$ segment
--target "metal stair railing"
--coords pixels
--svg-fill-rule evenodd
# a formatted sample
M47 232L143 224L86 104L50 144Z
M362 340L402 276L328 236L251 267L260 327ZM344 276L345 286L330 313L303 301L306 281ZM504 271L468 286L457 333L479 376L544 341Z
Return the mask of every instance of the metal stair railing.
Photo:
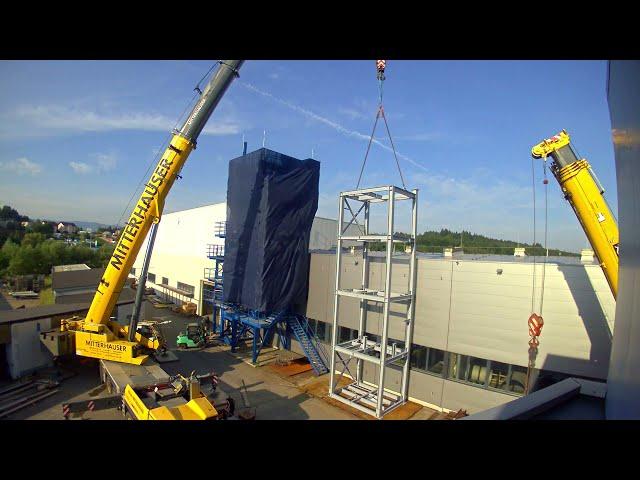
M323 358L321 353L322 349L318 342L314 342L315 337L308 327L308 323L306 321L302 321L296 316L291 316L289 323L294 334L300 343L306 355L309 360L314 371L318 376L328 372L325 358Z
M206 247L206 256L211 259L215 257L224 257L224 245L214 244L207 244Z
M314 347L317 351L326 367L327 363L328 365L328 360L329 356L327 355L326 351L322 345L318 338L309 325L308 318L302 316L303 321L300 322L305 330Z
M225 238L226 234L226 221L219 221L215 223L214 228L214 235L220 238Z

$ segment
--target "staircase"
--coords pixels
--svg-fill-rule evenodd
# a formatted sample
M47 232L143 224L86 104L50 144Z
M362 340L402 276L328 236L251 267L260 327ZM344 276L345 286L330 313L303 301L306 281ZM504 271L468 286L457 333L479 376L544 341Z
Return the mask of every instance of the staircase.
M326 353L323 358L324 350L310 330L305 318L297 315L293 315L289 317L287 322L291 330L300 344L316 375L323 375L329 371L326 364Z

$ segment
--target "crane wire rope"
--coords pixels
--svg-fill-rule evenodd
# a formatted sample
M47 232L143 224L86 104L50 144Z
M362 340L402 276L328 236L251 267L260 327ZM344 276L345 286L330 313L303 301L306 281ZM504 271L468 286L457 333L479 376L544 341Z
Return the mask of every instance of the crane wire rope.
M543 166L545 207L544 220L544 244L545 256L542 267L542 274L540 292L539 315L535 311L535 297L536 279L537 275L536 266L537 265L535 252L536 244L536 213L535 170L535 159L532 158L532 184L533 206L533 269L532 295L531 306L531 314L528 321L529 335L530 337L528 355L529 357L527 369L524 395L528 394L531 387L531 375L535 367L535 361L538 354L539 338L544 322L542 315L544 296L546 270L546 266L548 259L548 189L547 166L547 159L545 156Z
M549 255L548 242L548 189L547 166L547 159L545 156L543 166L544 177L543 181L544 187L545 206L544 229L544 241L545 257L542 268L542 280L540 290L540 306L539 313L542 317L543 311L543 306L545 286L546 267Z
M137 185L122 212L116 224L116 228L120 226L120 223L123 219L130 206L132 201L138 193L143 182L148 176L151 169L157 162L159 158L164 152L180 122L184 117L188 109L194 105L196 98L203 94L200 88L200 86L204 79L208 77L213 69L221 61L216 61L198 82L194 88L194 92L193 96L177 119L170 133L159 146L156 153L148 163L147 169L140 179Z
M383 83L386 78L384 74L386 66L386 60L377 60L376 62L379 93L378 104L375 121L361 168L356 187L357 190L360 184L366 163L374 137L379 118L383 118L394 156L403 187L406 191L406 186L399 162L397 154L387 121L383 106Z

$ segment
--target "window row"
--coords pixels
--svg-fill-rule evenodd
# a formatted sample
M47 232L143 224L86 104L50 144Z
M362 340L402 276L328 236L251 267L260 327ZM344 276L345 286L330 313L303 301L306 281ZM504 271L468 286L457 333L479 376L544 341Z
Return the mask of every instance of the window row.
M195 290L195 287L191 285L181 282L177 282L177 288L186 292L190 294L194 294Z
M441 350L413 344L411 352L411 367L432 374L452 380L463 382L489 389L498 390L519 394L524 393L527 370L528 368L451 352L445 352Z
M525 388L527 368L520 366L449 352L414 344L411 349L411 368L444 378L492 390L497 390L514 394L523 394ZM313 334L322 342L330 344L332 325L309 318L309 326ZM357 338L357 330L339 326L338 337L338 344ZM377 335L367 334L367 338L376 342L380 340ZM390 342L394 342L400 347L404 347L404 342L391 339ZM397 365L401 367L403 362L399 361Z

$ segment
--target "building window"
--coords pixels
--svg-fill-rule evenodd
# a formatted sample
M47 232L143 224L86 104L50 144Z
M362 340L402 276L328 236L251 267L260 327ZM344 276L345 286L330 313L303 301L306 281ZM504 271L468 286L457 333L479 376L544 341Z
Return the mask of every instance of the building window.
M444 368L445 352L439 349L429 348L428 351L428 358L427 371L436 375L442 376L444 372Z
M153 273L148 273L147 278L149 282L155 283L156 281L156 275Z
M484 386L487 382L488 369L487 366L487 360L482 359L474 357L469 357L469 363L467 381L480 385Z
M526 381L527 368L519 366L511 365L511 375L508 384L508 391L519 394L523 394L524 392Z
M456 379L464 378L464 374L459 378L460 371L467 367L463 367L463 360L466 362L467 357L465 356L454 353L449 353L447 378Z
M415 368L421 370L426 370L427 361L427 354L428 350L425 346L413 345L411 352L411 368Z
M494 361L490 361L489 376L489 381L488 386L493 389L507 390L508 381L511 368L511 366L507 364L500 362Z
M167 277L162 277L162 285L168 285L169 283L169 281Z
M328 330L326 322L318 321L316 327L316 335L320 341L327 341L327 336L326 331ZM330 339L329 342L330 344Z
M190 294L193 294L195 290L195 287L191 285L185 283L179 282L177 282L177 288L186 292Z
M307 318L307 322L309 329L313 334L314 335L316 335L317 322L315 319Z
M356 338L357 336L357 331L346 327L339 327L339 334L338 343L342 343Z

